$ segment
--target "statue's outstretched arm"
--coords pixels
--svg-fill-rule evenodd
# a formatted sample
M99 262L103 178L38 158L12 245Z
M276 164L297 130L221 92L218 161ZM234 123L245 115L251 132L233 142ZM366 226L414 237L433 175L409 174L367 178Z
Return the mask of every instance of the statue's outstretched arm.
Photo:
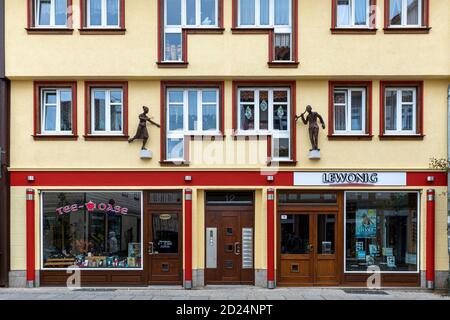
M157 123L153 121L149 118L147 118L147 122L148 121L152 124L159 128L160 128L160 125Z

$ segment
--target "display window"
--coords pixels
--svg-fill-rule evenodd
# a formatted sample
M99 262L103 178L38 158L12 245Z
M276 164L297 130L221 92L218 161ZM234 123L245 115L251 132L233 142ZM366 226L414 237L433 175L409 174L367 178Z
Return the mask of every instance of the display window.
M419 250L419 192L345 192L345 272L366 272L369 266L378 266L381 272L387 273L392 272L418 272Z
M47 191L42 193L41 203L42 209L42 220L41 231L42 269L65 269L74 266L85 269L107 270L112 269L142 269L142 193L121 191L107 192L83 192Z

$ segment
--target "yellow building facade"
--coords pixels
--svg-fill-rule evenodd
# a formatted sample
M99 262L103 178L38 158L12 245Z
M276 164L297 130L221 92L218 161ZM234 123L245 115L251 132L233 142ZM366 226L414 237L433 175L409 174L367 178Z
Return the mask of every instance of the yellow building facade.
M81 285L118 285L181 284L188 288L214 284L244 284L268 287L283 286L448 286L449 259L447 237L447 171L430 166L430 158L447 158L447 91L450 81L450 2L443 0L392 1L226 0L71 0L25 1L5 0L6 75L11 81L11 139L10 286L65 285L74 269L81 270ZM312 112L304 112L307 105L312 105Z

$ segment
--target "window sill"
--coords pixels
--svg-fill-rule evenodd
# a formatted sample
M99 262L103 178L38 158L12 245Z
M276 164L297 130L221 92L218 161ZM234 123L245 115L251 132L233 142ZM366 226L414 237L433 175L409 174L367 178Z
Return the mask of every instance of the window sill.
M189 166L190 162L185 160L181 161L163 160L159 161L159 162L161 166Z
M233 27L235 28L231 28L232 34L267 34L271 31L273 31L273 28L246 28L248 27L243 28L237 27Z
M372 140L373 136L374 135L329 135L327 136L329 140L368 140L368 141Z
M330 29L332 34L372 34L372 35L377 33L377 29L375 28L332 28Z
M76 140L78 139L78 135L48 135L34 134L36 135L32 135L34 140L52 141L57 140L65 140L67 141L72 140Z
M225 30L225 28L191 28L187 27L189 28L183 28L182 30L186 32L188 34L223 34Z
M188 137L192 140L195 140L196 138L205 139L211 139L211 141L214 141L216 139L222 139L226 137L225 134L187 134L186 137Z
M188 66L188 62L185 62L181 61L179 62L156 62L156 63L158 66L158 68L187 68Z
M106 141L121 141L128 140L129 136L127 135L84 135L84 139L88 141L93 141L97 140Z
M420 134L418 135L379 135L379 139L382 140L423 140L425 136L426 135Z
M394 27L396 28L390 27L386 27L388 28L384 28L384 33L387 34L427 34L431 31L431 27Z
M268 160L267 163L268 166L278 166L294 166L294 168L297 164L297 161L295 160L282 160L278 161L274 160Z
M268 133L265 134L261 133L253 133L245 134L239 133L241 134L236 134L232 135L233 140L239 140L237 139L243 140L247 140L245 141L252 139L258 140L265 139L267 140L272 134Z
M268 67L271 68L298 68L299 64L299 62L289 61L285 61L287 62L268 62Z
M80 34L83 35L123 35L126 33L126 29L124 28L80 28L82 29L78 29Z
M53 34L68 35L72 35L74 30L73 28L38 28L32 27L34 28L25 28L28 34L41 34L39 35L46 34Z

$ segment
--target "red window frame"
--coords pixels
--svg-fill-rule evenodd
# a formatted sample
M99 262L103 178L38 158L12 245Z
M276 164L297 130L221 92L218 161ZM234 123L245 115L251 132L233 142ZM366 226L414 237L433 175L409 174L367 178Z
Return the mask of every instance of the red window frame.
M36 27L35 23L36 19L35 12L36 12L35 7L36 0L27 0L27 27L25 28L28 34L73 34L73 0L67 0L67 23L66 27L62 27L42 28Z
M332 16L331 27L330 29L332 34L376 34L377 30L376 25L376 20L377 18L376 13L376 9L371 11L369 17L369 27L363 27L357 28L358 27L347 28L342 28L337 26L337 0L331 0L332 8ZM370 0L369 4L370 8L376 8L377 0Z
M119 15L120 13L119 20L120 24L118 28L104 28L100 27L92 28L87 27L87 0L80 0L80 28L79 30L80 34L119 34L117 35L125 34L126 30L125 25L125 11L126 9L125 4L125 0L120 0L120 10Z
M105 140L109 141L120 140L127 140L129 136L128 135L128 81L85 81L85 133L84 138L87 140ZM91 113L92 109L91 102L91 91L96 88L114 89L115 88L123 90L123 133L116 135L106 135L92 134L91 127Z
M379 138L383 140L412 140L416 139L420 140L424 138L424 81L380 81L380 119ZM417 106L416 115L416 134L408 135L391 135L393 134L385 135L385 121L384 117L385 103L385 89L391 87L412 87L416 88L416 102Z
M329 101L328 112L329 116L328 121L328 140L372 140L373 135L372 132L372 81L329 81ZM365 128L366 133L362 135L336 135L334 132L334 91L336 87L355 88L366 88L366 110L365 115L366 119Z
M291 108L290 112L291 122L290 126L291 130L290 134L291 152L292 158L291 160L276 162L280 165L290 166L289 165L295 166L297 162L296 141L296 123L295 119L296 115L296 81L279 81L261 80L259 81L233 81L232 86L232 99L233 97L232 106L232 127L234 135L237 131L239 126L238 121L238 110L239 106L238 102L238 91L242 88L250 88L261 87L274 88L281 87L290 89L290 94ZM263 136L267 138L267 151L268 165L272 164L271 145L271 136ZM239 135L247 138L254 135L245 136L244 135ZM235 140L237 137L235 134Z
M274 62L274 32L273 28L242 28L238 26L238 0L232 0L232 30L231 28L233 34L268 34L268 68L297 68L299 64L298 57L298 0L292 0L292 55L293 61L281 62Z
M75 140L78 138L77 133L77 81L34 81L34 129L33 138L36 140ZM70 88L72 92L72 134L68 135L67 134L63 135L56 134L52 135L42 135L41 124L41 90L48 88L54 88L58 89L63 88Z
M391 0L384 0L384 33L387 34L427 34L432 29L429 25L429 21L430 1L428 0L422 0L422 27L391 27L389 18L390 12L390 6Z
M167 133L166 129L167 113L166 107L167 95L167 90L174 88L215 88L219 90L219 130L224 138L224 107L225 103L224 90L224 81L204 81L200 80L198 81L161 81L160 90L160 124L161 128L160 143L160 164L163 165L167 164L174 165L175 161L167 160L166 153L166 141ZM184 154L185 158L183 163L178 163L176 164L187 165L188 161L187 157L189 154L188 146L185 145L185 150Z
M158 0L158 60L156 63L159 68L187 68L188 64L188 34L223 34L224 30L224 0L218 0L218 28L182 28L182 61L164 61L164 0Z

